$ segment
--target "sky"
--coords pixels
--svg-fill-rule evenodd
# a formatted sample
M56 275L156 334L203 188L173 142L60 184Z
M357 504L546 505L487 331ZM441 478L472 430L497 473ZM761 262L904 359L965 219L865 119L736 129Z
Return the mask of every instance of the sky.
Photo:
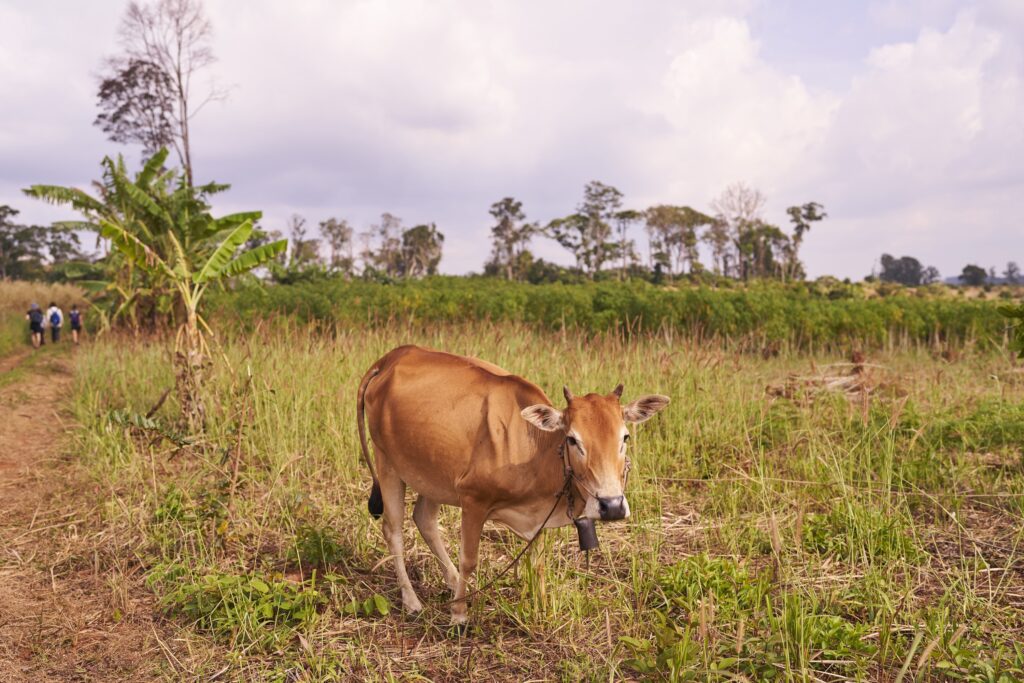
M969 262L1002 270L1008 260L1024 260L1024 3L1020 0L841 0L711 0L624 2L569 0L294 0L206 0L217 60L206 76L229 96L200 110L193 123L195 180L232 183L215 204L215 214L260 208L265 228L283 230L290 215L301 214L313 225L329 217L343 218L364 231L386 210L409 226L433 221L446 236L442 272L479 272L489 253L490 204L508 195L520 199L529 219L543 222L573 212L587 182L595 179L620 188L630 209L671 202L705 210L728 185L742 181L767 196L766 221L786 225L785 207L817 200L829 215L806 236L802 253L810 276L864 277L883 253L914 256L949 277ZM96 89L104 57L117 54L117 30L125 1L0 0L0 203L18 208L21 222L44 224L74 215L22 195L21 189L37 182L88 187L104 155L123 153L132 165L140 160L139 148L110 143L96 126ZM550 240L537 239L531 249L541 257L569 264L572 257Z

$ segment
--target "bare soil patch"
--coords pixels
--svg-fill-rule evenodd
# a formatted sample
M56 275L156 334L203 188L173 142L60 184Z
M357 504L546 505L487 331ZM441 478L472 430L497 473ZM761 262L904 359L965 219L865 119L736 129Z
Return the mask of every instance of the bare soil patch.
M130 564L110 562L104 549L114 542L101 529L97 492L69 453L70 416L65 407L72 379L69 349L59 347L35 353L26 352L0 361L0 598L0 681L98 681L153 680L173 675L173 667L166 662L160 626L153 619L154 610Z

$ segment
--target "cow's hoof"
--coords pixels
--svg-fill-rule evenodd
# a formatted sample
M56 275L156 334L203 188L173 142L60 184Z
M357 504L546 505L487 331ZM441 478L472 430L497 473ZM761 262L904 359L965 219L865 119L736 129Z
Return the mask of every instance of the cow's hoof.
M423 605L415 594L412 593L408 595L403 594L403 606L406 612L412 614L416 614L422 611Z

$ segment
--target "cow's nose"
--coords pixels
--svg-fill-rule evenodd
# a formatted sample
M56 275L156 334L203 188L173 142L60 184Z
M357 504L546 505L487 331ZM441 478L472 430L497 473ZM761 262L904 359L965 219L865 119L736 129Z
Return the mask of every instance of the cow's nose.
M599 511L601 520L606 521L610 521L624 519L626 512L625 499L622 495L611 497L598 497Z

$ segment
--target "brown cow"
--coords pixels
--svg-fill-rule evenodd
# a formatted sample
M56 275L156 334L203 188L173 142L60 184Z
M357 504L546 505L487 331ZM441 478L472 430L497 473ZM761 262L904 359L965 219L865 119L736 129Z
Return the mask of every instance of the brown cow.
M625 493L627 424L645 421L670 402L666 396L650 395L620 406L621 384L611 394L574 397L565 389L567 408L559 412L539 387L486 361L407 345L391 351L375 363L363 377L358 390L357 415L362 454L375 478L368 508L376 518L383 512L383 534L393 556L405 610L416 613L423 608L407 576L403 555L404 496L406 484L419 494L412 514L421 535L440 562L449 588L453 591L452 622L465 622L467 582L477 566L480 535L488 518L502 523L527 540L546 528L563 526L578 518L617 520L630 515ZM441 504L462 507L459 568L452 563L438 530L437 517ZM370 463L363 421L367 422L375 449L376 469ZM566 482L565 464L571 469L571 496L558 497Z

